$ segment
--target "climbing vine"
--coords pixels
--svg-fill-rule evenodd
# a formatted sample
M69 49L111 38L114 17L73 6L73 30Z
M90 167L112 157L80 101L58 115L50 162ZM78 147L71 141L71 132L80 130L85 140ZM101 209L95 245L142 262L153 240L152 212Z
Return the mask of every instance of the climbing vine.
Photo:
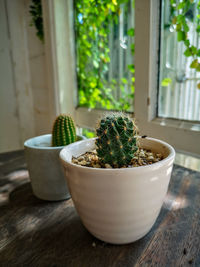
M32 2L30 6L29 12L31 16L32 20L31 21L31 26L35 26L36 30L36 34L39 39L43 42L44 42L44 37L43 22L42 11L42 7L41 0L32 0Z
M131 83L126 77L122 77L120 81L116 79L112 79L112 81L108 81L108 75L109 65L111 60L110 56L109 41L109 29L110 25L114 25L114 29L118 28L120 8L123 3L127 9L127 0L77 0L75 3L75 24L77 60L77 74L79 94L79 102L80 106L84 106L92 108L102 108L120 110L128 110L133 100L134 94L134 71L135 69L133 64L128 65L127 69L131 74ZM134 28L127 29L126 35L133 37L134 35ZM121 96L116 99L113 92L119 88ZM132 53L134 53L134 43L131 44ZM125 86L129 88L128 93L125 89Z
M199 36L200 36L200 1L196 1L198 2L196 4L194 0L184 0L178 3L177 2L176 0L170 0L171 8L171 23L175 28L177 32L177 41L179 42L183 42L185 46L185 49L184 54L186 57L191 58L191 61L190 68L194 69L198 72L200 72L200 51L199 42L197 45L192 43L188 36L188 34L190 30L189 26L189 22L195 23L196 25L196 31ZM195 7L197 7L196 18L194 15ZM197 86L200 90L200 83L199 82Z

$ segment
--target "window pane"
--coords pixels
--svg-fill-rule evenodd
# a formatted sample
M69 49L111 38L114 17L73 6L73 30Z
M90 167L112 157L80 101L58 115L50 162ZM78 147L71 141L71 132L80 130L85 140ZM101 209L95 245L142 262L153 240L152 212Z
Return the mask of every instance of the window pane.
M182 1L170 0L172 1L166 0L162 2L161 31L160 69L160 79L159 94L158 115L161 117L168 117L187 120L200 120L200 1L194 1L186 0Z
M86 0L74 0L75 10L75 23L76 45L76 53L77 75L78 86L79 106L83 106L91 108L97 108L133 111L134 86L134 63L133 59L134 49L134 13L133 0L128 1L126 0L106 0L102 1Z

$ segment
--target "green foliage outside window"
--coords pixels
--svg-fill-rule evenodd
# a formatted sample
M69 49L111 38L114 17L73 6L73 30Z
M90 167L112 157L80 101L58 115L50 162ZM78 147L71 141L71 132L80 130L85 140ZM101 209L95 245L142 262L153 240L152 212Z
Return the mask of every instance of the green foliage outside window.
M77 75L79 95L79 105L82 106L92 108L100 108L120 110L128 110L133 103L134 93L134 76L135 69L133 64L127 65L127 73L128 71L132 74L131 85L126 77L122 77L120 81L116 79L112 79L112 81L108 81L108 75L109 65L111 60L109 46L109 27L112 23L116 29L119 22L119 15L121 11L121 6L123 3L126 8L129 1L125 0L77 0L74 2L75 6L75 23L76 41L77 71ZM133 37L134 35L134 28L129 28L126 35ZM118 89L120 90L120 96L117 100L113 95L113 92ZM132 55L134 53L134 44L131 44ZM129 87L129 91L125 90L125 85Z
M183 42L185 46L185 48L184 55L190 59L191 63L189 68L194 69L198 72L200 72L200 51L199 42L198 45L194 44L192 44L188 37L188 33L190 30L189 26L189 22L196 23L196 31L199 36L200 36L200 1L195 2L197 1L191 0L187 0L179 1L179 3L178 4L176 0L170 0L171 24L176 29L177 35L177 41L179 42ZM197 13L196 18L194 15L196 6L197 8ZM199 82L197 86L200 90L200 83Z
M96 137L95 131L90 130L85 128L82 128L82 135L88 138L91 138Z
M120 7L122 4L126 5L129 0L74 0L77 56L77 72L79 95L79 105L92 108L102 108L120 110L128 110L134 99L134 79L135 66L131 64L127 66L127 70L132 74L131 84L128 85L131 90L128 92L124 89L129 82L125 76L119 81L114 79L109 83L107 77L110 59L110 53L108 44L109 24L118 25L119 19L119 15L121 11ZM174 0L170 0L170 7L171 11L170 24L164 26L168 27L173 25L177 32L177 42L184 42L185 48L184 54L191 62L190 67L200 73L200 47L191 43L188 37L189 27L189 21L196 24L196 32L200 36L200 1L188 0L178 1ZM41 41L44 41L44 37L41 0L32 0L29 11L32 17L31 25L35 26L37 31L36 34ZM114 98L113 92L119 88L122 94L119 99ZM162 82L161 86L167 86L173 81L169 78L165 78ZM133 37L135 33L133 28L129 28L126 35ZM193 17L195 4L197 7L197 16ZM134 53L134 42L131 46L132 55ZM200 83L196 86L200 89Z

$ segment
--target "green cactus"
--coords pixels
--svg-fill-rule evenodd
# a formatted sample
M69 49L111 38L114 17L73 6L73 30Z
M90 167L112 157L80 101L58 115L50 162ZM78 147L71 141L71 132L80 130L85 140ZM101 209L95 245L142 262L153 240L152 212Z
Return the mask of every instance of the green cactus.
M56 118L56 119L53 126L52 137L52 146L63 146L67 145L76 141L76 131L73 119L69 116L62 114Z
M138 148L137 145L137 129L133 120L125 116L121 115L110 115L105 118L101 119L99 126L96 130L97 137L96 142L97 150L97 154L100 159L103 163L107 163L114 167L118 167L127 166L130 164L133 157Z

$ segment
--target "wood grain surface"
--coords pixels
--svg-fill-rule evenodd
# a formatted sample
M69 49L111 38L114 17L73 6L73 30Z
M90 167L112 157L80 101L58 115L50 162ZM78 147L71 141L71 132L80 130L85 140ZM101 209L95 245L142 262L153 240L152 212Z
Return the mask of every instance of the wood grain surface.
M160 214L152 230L142 239L134 243L126 245L110 245L96 239L84 228L75 210L71 200L55 202L50 202L39 200L33 195L24 158L23 151L0 154L0 267L25 266L42 266L55 267L59 266L92 267L103 267L111 266L122 267L145 266L200 266L200 173L175 165L173 171L168 193L166 197Z

